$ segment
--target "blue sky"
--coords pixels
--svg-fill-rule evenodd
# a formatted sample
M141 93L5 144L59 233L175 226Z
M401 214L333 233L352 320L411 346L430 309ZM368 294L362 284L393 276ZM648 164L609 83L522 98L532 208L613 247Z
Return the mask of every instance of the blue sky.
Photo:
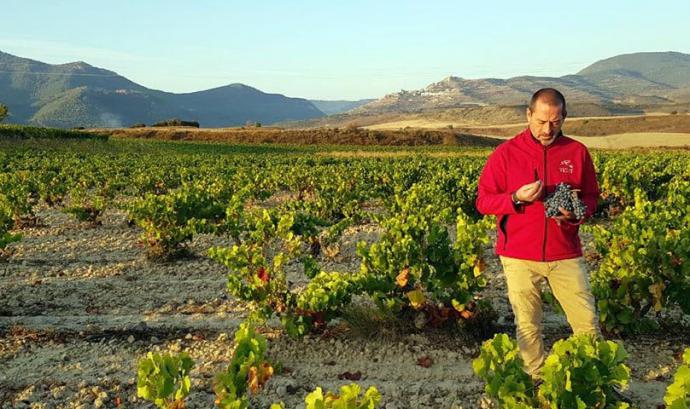
M55 64L81 60L116 72L147 87L173 92L189 92L240 82L268 92L315 99L352 99L376 97L403 89L417 89L451 75L467 78L497 77L504 78L523 74L554 76L575 73L594 61L619 54L642 51L678 51L690 54L690 2L686 1L475 1L362 1L358 0L338 1L175 1L141 0L97 1L3 0L0 4L0 51Z

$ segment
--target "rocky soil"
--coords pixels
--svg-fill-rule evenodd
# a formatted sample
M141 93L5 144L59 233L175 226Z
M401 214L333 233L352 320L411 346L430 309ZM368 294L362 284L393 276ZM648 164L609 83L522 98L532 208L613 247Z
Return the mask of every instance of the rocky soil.
M209 236L196 237L190 248L198 257L165 263L148 262L138 242L139 230L126 224L124 213L108 210L100 227L84 225L57 210L42 208L38 213L44 225L22 230L23 240L10 246L14 254L0 265L0 408L69 408L154 407L136 397L136 361L151 350L187 351L196 362L188 408L213 408L212 378L227 366L232 352L233 333L246 315L243 305L226 296L225 288L226 268L204 257L209 246L230 244L225 239ZM477 357L481 336L451 330L401 331L378 328L366 333L340 321L325 334L294 341L283 334L277 323L262 330L269 339L269 358L288 369L270 379L263 392L252 400L255 407L268 407L271 402L282 400L288 408L303 408L303 397L317 386L333 390L350 381L338 379L340 374L360 372L362 386L376 385L383 396L382 408L470 408L487 407L482 384L472 373L471 360ZM683 335L660 334L624 340L633 376L630 394L641 408L655 408L662 401L663 393L678 363L674 355L690 343ZM366 225L349 228L341 241L339 254L320 260L325 271L355 271L360 267L354 249L358 240L376 241L377 227ZM491 256L487 267L493 283L486 293L500 314L496 330L513 332L512 319L497 258ZM548 345L569 333L564 318L547 309L545 316L545 333ZM428 355L433 363L428 369L418 365L417 360Z

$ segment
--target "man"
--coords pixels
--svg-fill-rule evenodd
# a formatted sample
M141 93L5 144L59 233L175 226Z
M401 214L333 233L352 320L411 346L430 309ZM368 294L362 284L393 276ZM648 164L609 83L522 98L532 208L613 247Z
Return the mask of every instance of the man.
M527 112L528 128L511 139L501 144L490 156L480 176L476 206L480 213L497 215L497 231L496 252L500 257L506 279L508 295L515 317L518 343L526 371L537 380L545 359L542 331L542 306L540 283L545 278L560 304L574 333L589 333L599 335L598 320L593 297L590 288L578 233L580 224L595 212L599 193L594 167L587 148L582 144L562 134L561 128L567 115L565 97L552 87L538 90L532 97ZM562 181L579 190L579 197L587 206L584 218L577 220L572 213L560 207L561 214L552 218L545 216L544 199Z

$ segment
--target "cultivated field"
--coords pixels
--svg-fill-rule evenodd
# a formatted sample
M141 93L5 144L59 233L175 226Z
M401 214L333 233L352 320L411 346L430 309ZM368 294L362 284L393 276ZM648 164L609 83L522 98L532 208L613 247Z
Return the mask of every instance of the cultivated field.
M186 408L213 408L215 374L226 371L237 350L232 334L251 316L267 341L266 358L275 370L245 402L259 409L281 400L288 409L304 407L305 397L317 387L332 390L353 382L378 388L381 408L481 408L495 406L472 366L483 341L501 332L514 336L513 316L507 301L500 264L493 253L495 221L474 212L477 179L490 148L440 146L419 148L271 145L235 145L112 138L108 141L0 140L0 203L6 228L0 234L4 241L0 272L0 408L153 407L137 394L137 363L150 351L186 352L195 361ZM629 353L630 393L637 408L658 408L690 341L690 315L684 300L690 256L690 201L690 155L685 151L594 152L603 193L599 211L581 235L595 294L609 304L602 308L601 327ZM547 346L570 335L565 318L547 304L544 320ZM637 250L663 247L668 253ZM627 293L610 293L613 283Z

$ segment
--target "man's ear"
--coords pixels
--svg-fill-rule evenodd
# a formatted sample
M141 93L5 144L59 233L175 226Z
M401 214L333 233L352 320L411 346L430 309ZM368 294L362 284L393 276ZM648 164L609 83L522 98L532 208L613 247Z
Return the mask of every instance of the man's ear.
M526 110L526 118L528 122L530 121L532 112L531 113L531 109L528 107Z
M564 120L567 116L567 111L563 110L562 112L562 116Z

